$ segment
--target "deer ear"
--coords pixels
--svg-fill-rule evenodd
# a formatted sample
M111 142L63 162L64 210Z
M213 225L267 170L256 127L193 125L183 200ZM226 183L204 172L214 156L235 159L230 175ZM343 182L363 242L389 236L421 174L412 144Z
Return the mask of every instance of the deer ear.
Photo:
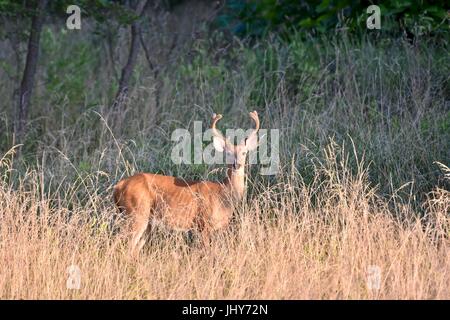
M213 139L213 144L216 151L220 152L224 152L224 150L226 146L225 140L223 138L214 136Z
M248 151L251 151L256 149L258 145L258 138L257 134L253 134L246 138L245 141L245 146Z

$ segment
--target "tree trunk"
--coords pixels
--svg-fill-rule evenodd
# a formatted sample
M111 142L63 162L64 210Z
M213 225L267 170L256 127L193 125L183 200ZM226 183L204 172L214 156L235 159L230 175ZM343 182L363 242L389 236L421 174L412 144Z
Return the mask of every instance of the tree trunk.
M140 25L139 19L145 10L147 6L148 2L147 0L140 0L137 4L135 10L136 14L139 18L131 24L131 42L127 62L123 68L121 73L121 77L119 83L119 87L115 99L114 105L116 108L120 108L128 95L128 90L129 82L131 78L138 55L139 47Z
M40 36L44 20L46 3L47 5L47 0L38 0L32 21L30 33L25 67L19 91L18 112L18 117L16 125L16 137L18 142L21 142L25 133L25 125L28 118L30 101L33 88L38 59Z

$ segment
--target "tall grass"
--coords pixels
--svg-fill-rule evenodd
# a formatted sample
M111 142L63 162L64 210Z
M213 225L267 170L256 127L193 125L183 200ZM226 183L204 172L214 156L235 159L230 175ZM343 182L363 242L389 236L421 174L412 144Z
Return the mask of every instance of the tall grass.
M241 205L229 230L215 236L209 249L190 243L182 235L163 230L154 233L142 255L135 259L128 256L127 243L122 233L114 232L120 221L113 219L114 208L111 202L82 183L65 193L67 198L60 199L58 193L44 193L41 187L44 183L41 171L29 171L14 188L3 178L0 188L0 268L0 297L22 299L70 299L74 298L105 299L230 299L393 299L438 299L450 297L450 220L448 213L450 206L450 193L444 190L436 190L424 204L425 216L421 218L407 205L393 205L378 196L368 183L367 167L359 160L357 172L353 174L348 166L348 153L331 142L324 151L325 162L318 165L312 185L305 185L295 168L286 171L278 184L269 187L259 186L260 192ZM81 269L81 286L79 290L67 289L68 269L73 264ZM379 287L370 288L370 266L377 266L381 272ZM86 193L86 186L89 190L89 201L78 203L72 199L79 189Z
M289 42L273 37L255 43L226 38L218 32L185 45L156 78L143 58L138 62L128 102L124 110L112 110L110 106L117 83L113 77L123 60L113 70L94 33L76 34L48 28L42 35L42 53L31 118L20 158L13 157L11 126L14 84L6 72L0 73L0 116L0 174L0 298L114 298L225 298L410 299L450 297L450 229L448 179L445 175L450 157L450 114L448 107L448 44L428 41L411 44L401 39L354 39L343 36L331 41L327 39L306 40L299 35L293 35ZM208 165L175 165L170 161L171 131L179 127L191 129L195 120L203 120L206 127L212 112L224 113L223 127L249 127L247 111L258 109L263 128L280 128L281 173L268 177L259 176L257 165L250 169L249 192L237 211L230 229L214 237L211 249L200 248L181 234L160 230L153 235L143 254L136 260L128 256L126 237L120 230L122 221L111 201L112 186L121 178L137 171L148 171L199 179L217 179ZM66 289L67 268L72 265L81 268L81 290ZM379 290L368 288L370 266L379 266L381 281ZM2 65L13 64L13 54L3 42ZM118 43L116 56L124 58L125 43Z

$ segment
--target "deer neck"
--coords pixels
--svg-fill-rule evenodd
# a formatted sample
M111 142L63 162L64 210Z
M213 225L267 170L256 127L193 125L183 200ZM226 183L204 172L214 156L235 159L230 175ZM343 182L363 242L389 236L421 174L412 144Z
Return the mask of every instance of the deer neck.
M227 170L227 177L224 182L224 185L231 194L231 195L237 199L242 199L244 196L246 188L245 187L245 172L244 167L241 168L237 170L233 170L231 166L229 166Z

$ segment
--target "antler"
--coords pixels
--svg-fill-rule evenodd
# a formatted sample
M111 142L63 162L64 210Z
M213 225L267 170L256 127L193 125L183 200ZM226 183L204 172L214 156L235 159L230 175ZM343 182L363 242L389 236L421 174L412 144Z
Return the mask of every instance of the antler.
M253 120L255 123L255 129L253 129L251 133L245 138L244 143L246 145L250 147L250 150L256 148L257 144L257 133L260 127L260 123L258 115L256 111L252 111L254 112L250 112L249 115Z
M255 133L259 130L260 126L260 123L259 118L257 112L258 111L252 111L254 112L250 112L249 115L254 121L255 123L255 128L253 132Z
M253 120L255 123L255 128L249 136L256 135L260 127L260 123L257 111L252 111L254 112L250 112L249 115Z
M211 127L213 135L220 138L224 138L222 134L218 131L216 127L216 123L223 117L221 116L223 115L214 113L213 112L212 123Z

